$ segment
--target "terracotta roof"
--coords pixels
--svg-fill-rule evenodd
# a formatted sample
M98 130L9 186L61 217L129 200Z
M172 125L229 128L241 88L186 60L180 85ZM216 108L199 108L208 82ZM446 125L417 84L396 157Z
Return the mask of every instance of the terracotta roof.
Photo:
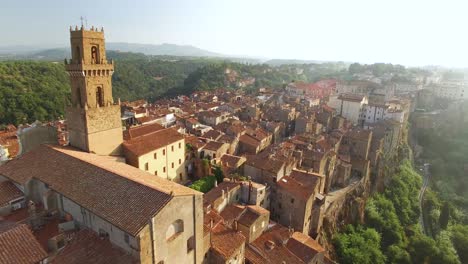
M245 244L246 238L242 235L240 231L236 231L228 228L222 224L218 224L213 228L212 233L212 244L211 248L217 253L226 259L233 257L234 253L241 247Z
M265 232L253 242L250 245L246 246L246 251L245 253L246 259L252 263L257 264L271 263L272 264L281 264L285 263L290 264L305 264L300 258L295 255L286 247L284 242L289 239L289 234L288 229L278 224L277 224ZM261 262L259 261L264 260Z
M222 132L215 130L211 130L207 132L202 135L205 138L211 139L213 140L217 140L221 135L222 137Z
M281 189L285 190L296 197L306 200L313 196L315 193L317 185L320 184L320 179L324 177L318 174L305 172L296 170L293 170L290 176L283 177L278 183L278 185Z
M24 224L20 224L5 231L0 233L0 263L30 264L37 263L47 258L48 255L43 249L32 233L28 226Z
M144 125L130 128L124 132L125 139L127 140L139 137L145 135L164 129L165 128L161 125L157 123L153 123L155 124Z
M223 147L226 143L219 142L215 141L211 141L209 142L202 148L205 149L213 151L217 151Z
M208 192L203 195L204 207L205 207L211 204L215 201L222 196L222 191L224 190L227 195L226 190L229 191L236 188L240 188L240 183L238 182L223 181L216 187L212 189Z
M25 195L10 181L4 181L0 183L0 206L4 206L8 204L9 202L13 200L21 197Z
M245 226L249 227L254 224L261 215L257 214L257 212L248 208L247 209L244 214L242 214L238 220L239 223Z
M267 160L257 155L253 155L248 157L246 163L247 165L263 170L277 174L284 166L285 162L278 160L273 159Z
M246 159L243 157L228 154L224 154L223 156L222 154L221 161L222 165L228 167L232 168L236 168L244 163Z
M340 94L338 97L339 100L349 101L356 102L361 102L364 98L366 96L355 94Z
M54 259L52 263L63 264L79 264L83 263L104 264L108 263L123 264L140 263L135 259L132 256L125 252L123 250L112 245L108 239L102 239L94 232L88 229L83 229L74 234L72 240L66 245L64 249L60 251Z
M64 147L43 145L27 153L18 158L8 162L0 167L0 174L24 186L27 181L33 177L49 185L50 188L63 195L102 218L132 235L136 235L146 224L148 220L158 213L173 197L179 195L201 195L201 193L178 184L153 175L124 163L118 162L111 157L101 156L80 151L70 147Z
M220 214L224 220L228 223L232 223L234 220L238 220L240 216L244 213L245 209L245 206L243 206L235 204L230 204L226 206L226 207Z
M182 135L172 128L166 128L168 129L159 130L149 134L136 138L126 141L123 144L124 150L128 151L138 156L140 156L170 144L184 139L183 135Z
M261 142L259 140L252 136L247 134L243 134L245 135L240 136L239 141L242 143L252 146L257 147L261 145Z
M287 242L286 246L290 251L301 259L306 263L310 263L316 254L325 252L324 248L315 240L309 236L299 232L294 232L290 239Z
M13 127L8 129L4 131L0 131L0 143L3 147L7 148L11 159L17 156L19 152L19 140L16 134L16 130L17 129L13 130L14 126Z

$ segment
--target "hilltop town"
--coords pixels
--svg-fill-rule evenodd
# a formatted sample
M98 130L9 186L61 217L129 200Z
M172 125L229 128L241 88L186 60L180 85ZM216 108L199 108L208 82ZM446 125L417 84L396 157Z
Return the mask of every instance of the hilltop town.
M363 222L366 201L372 193L384 190L392 170L404 157L411 158L407 140L409 115L414 111L417 100L425 100L434 95L451 99L466 99L463 81L430 79L415 75L410 82L389 82L393 76L375 76L371 71L358 74L356 80L322 79L316 82L293 81L281 87L262 87L253 92L247 92L243 89L256 81L252 76L237 82L238 89L219 88L152 101L122 101L113 97L112 80L114 61L106 58L104 29L70 27L72 59L64 61L71 85L71 104L66 110L66 119L45 124L35 123L17 128L10 124L0 135L0 245L8 254L0 254L1 263L54 263L335 263L336 257L331 238L333 234L348 224ZM236 80L236 70L225 68L226 81Z

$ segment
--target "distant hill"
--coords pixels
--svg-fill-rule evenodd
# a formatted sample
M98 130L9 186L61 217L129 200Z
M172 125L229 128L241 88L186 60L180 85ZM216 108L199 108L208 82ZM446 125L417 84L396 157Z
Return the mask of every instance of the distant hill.
M228 57L225 55L208 51L190 45L162 44L159 45L147 44L129 43L115 42L110 42L106 44L106 49L109 51L130 52L135 53L142 53L146 55L167 56L201 57ZM69 48L55 48L47 49L30 46L11 46L9 47L0 47L0 60L60 60L71 57Z
M168 44L166 43L157 45L151 44L125 43L119 42L110 42L106 44L107 50L113 50L125 52L131 52L142 53L148 55L158 55L181 56L208 57L226 57L225 55L205 50L192 46L188 45L184 45Z

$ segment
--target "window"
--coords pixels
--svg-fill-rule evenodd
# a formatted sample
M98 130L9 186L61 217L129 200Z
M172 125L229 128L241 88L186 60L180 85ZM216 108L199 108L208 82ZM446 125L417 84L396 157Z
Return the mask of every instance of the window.
M156 177L158 174L157 169L155 172Z
M104 100L103 91L102 87L98 86L96 90L96 103L101 107L105 106L104 105Z
M213 159L217 158L216 157L216 154L214 152L213 154Z
M183 179L182 173L179 173L179 180L182 181Z
M149 169L149 165L147 161L145 164L145 170L148 171Z
M236 201L240 200L239 199L239 195L237 193L236 197Z
M181 143L179 141L178 146L180 150L181 147Z
M179 159L179 166L181 163L181 159Z
M291 203L294 203L294 198L291 198Z
M174 150L174 146L172 144L171 149L172 153Z
M194 250L195 243L194 236L191 236L187 241L187 253L188 253L193 250Z
M174 168L174 162L171 163L171 168Z
M154 159L157 159L157 153L155 151L154 155Z
M91 63L94 64L99 64L99 59L98 50L96 46L93 46L91 49Z
M75 51L75 56L77 63L81 64L81 54L80 49L77 45Z
M124 240L128 245L129 243L129 236L126 232L124 235Z
M165 149L163 149L163 155L167 154L166 153Z
M179 219L175 221L170 225L169 226L166 231L166 240L172 240L184 231L183 221L180 219Z
M282 206L281 203L278 203L278 206L281 210Z
M163 170L164 174L166 171L166 167L164 165Z

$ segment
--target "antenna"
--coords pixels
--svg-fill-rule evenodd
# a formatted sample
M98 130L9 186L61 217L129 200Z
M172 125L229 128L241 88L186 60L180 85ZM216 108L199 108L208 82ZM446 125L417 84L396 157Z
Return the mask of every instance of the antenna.
M81 24L82 28L83 26L83 20L84 20L83 16L80 16Z

